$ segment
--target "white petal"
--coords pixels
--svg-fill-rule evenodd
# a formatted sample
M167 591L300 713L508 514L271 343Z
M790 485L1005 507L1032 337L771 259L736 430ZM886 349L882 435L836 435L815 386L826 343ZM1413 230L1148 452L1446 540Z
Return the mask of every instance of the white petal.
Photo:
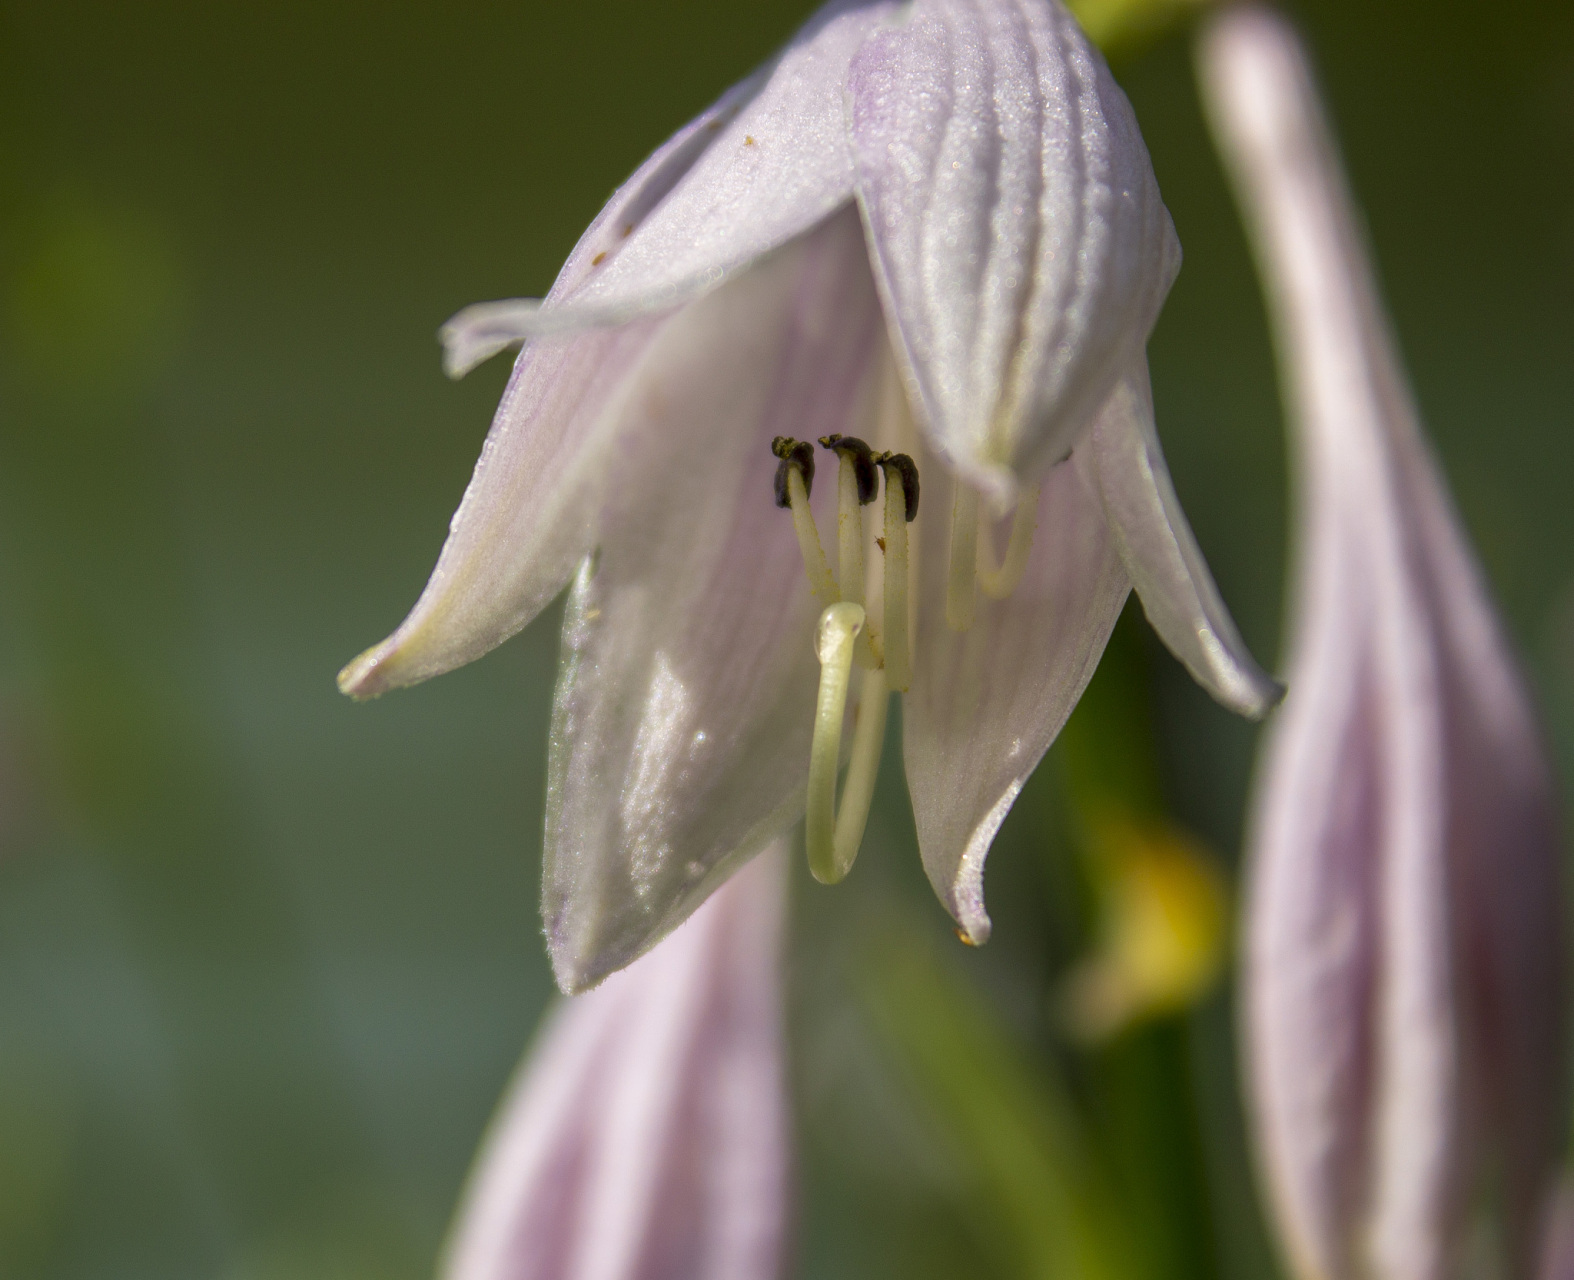
M977 485L1006 495L1016 477L1033 478L1065 457L1151 329L1179 264L1179 248L1128 101L1060 0L918 0L906 25L873 35L852 62L849 121L858 165L858 185L883 287L932 446Z
M779 846L747 867L657 950L592 993L570 999L551 1014L498 1112L469 1182L443 1267L444 1280L775 1280L783 1271L789 1159L780 987L784 847Z
M1006 601L979 599L972 628L963 634L951 631L945 617L947 553L953 484L938 464L924 469L919 571L922 587L914 660L914 684L904 703L904 756L923 863L935 890L970 942L981 944L991 931L983 894L984 861L991 843L1019 790L1058 733L1092 675L1130 587L1095 496L1070 464L1053 468L1042 482L1034 544L1025 577Z
M521 353L431 578L410 614L394 634L353 661L339 676L340 689L361 699L419 682L476 659L524 627L561 589L592 544L607 459L633 409L660 384L673 348L685 349L706 338L690 317L682 314L533 345Z
M704 322L706 341L669 363L667 385L643 404L641 421L626 435L610 485L599 557L583 571L570 598L551 746L543 910L556 973L565 990L578 990L634 959L684 918L728 873L802 812L819 671L811 641L816 616L789 513L774 507L772 435L864 434L883 327L856 215L850 208L798 243L690 307ZM834 508L834 471L825 471L813 494L827 512Z
M461 311L444 329L447 368L457 375L511 344L541 333L554 339L523 351L435 571L414 610L394 635L357 658L340 674L340 688L360 698L418 682L473 660L518 631L559 591L596 538L594 520L607 458L631 410L660 378L668 348L650 345L671 308L707 290L831 215L852 198L852 165L843 128L843 89L849 59L862 40L900 6L835 0L810 20L780 56L666 143L612 199L572 253L544 306L520 299ZM666 340L689 349L697 339L682 319ZM587 327L615 332L572 333Z
M890 21L902 6L897 0L834 0L819 11L772 62L733 90L656 153L615 196L581 239L546 300L484 305L507 307L508 335L512 341L588 327L615 325L687 301L818 223L853 197L854 175L843 122L843 95L850 59L870 33ZM449 323L465 338L469 318L463 312Z
M1188 670L1224 707L1258 719L1276 704L1284 691L1253 660L1224 604L1178 501L1156 432L1146 358L1139 354L1100 412L1089 440L1077 453L1078 462L1096 484L1118 548L1151 625Z

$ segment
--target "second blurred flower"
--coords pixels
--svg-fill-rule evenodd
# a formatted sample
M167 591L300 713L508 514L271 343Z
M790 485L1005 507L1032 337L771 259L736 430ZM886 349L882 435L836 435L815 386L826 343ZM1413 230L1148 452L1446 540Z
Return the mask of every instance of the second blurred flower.
M782 850L758 858L649 955L590 994L569 998L548 1017L483 1146L448 1249L444 1280L777 1280L784 1264L789 1193L789 1129L780 986L785 883Z
M1438 1280L1461 1273L1467 1237L1502 1243L1504 1275L1528 1274L1560 1140L1564 1051L1559 840L1550 777L1529 705L1478 568L1416 418L1305 57L1287 22L1250 7L1228 11L1207 31L1200 60L1216 129L1255 240L1277 336L1299 466L1300 543L1292 624L1289 699L1268 737L1259 780L1248 907L1246 1017L1249 1079L1262 1158L1290 1259L1304 1280Z

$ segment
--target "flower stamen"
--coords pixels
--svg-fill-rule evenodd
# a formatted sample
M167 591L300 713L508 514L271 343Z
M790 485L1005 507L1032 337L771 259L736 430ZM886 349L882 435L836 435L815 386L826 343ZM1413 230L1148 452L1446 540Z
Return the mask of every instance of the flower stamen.
M809 772L805 826L806 847L811 871L821 883L835 883L846 873L838 870L836 851L836 781L840 765L841 740L856 639L866 620L863 606L850 602L839 602L823 610L816 634L816 651L821 668Z
M842 586L842 601L862 604L864 587L864 533L861 507L874 501L877 492L878 478L872 453L867 443L855 437L830 435L820 439L819 444L839 457L838 505L839 580Z
M809 499L814 475L814 458L812 444L788 437L775 437L771 446L773 453L779 460L774 483L776 506L790 509L811 590L826 607L838 603L842 595L824 552Z
M866 827L883 748L889 698L888 677L883 669L863 671L851 751L836 817L829 878L818 876L824 883L837 883L848 874L858 854Z
M810 445L787 437L775 438L771 450L780 461L775 484L777 505L791 509L810 582L821 599L833 592L816 631L816 653L822 667L811 751L805 823L806 845L811 871L823 884L843 880L856 860L867 823L883 747L890 691L906 691L912 681L909 636L909 545L907 525L917 516L919 495L918 469L909 454L876 454L858 438L834 435L821 438L822 446L838 454L839 585L830 570L808 500L814 468ZM865 533L862 508L875 500L882 471L886 486L882 584L886 646L880 646L865 607ZM847 771L838 808L837 789L845 715L854 661L864 668Z
M821 446L838 455L838 534L840 599L844 602L865 604L865 532L862 508L874 501L878 491L878 474L872 451L864 441L855 437L833 434L820 439ZM855 659L864 669L876 669L883 664L882 652L873 622L867 618L858 640Z
M1024 489L1020 494L1015 510L1004 560L998 566L993 563L993 539L987 525L980 533L977 557L979 586L985 595L996 600L1008 598L1020 583L1026 570L1036 529L1039 490L1037 485Z
M919 499L919 479L916 466L909 455L887 452L877 459L885 477L883 608L885 679L890 689L903 693L909 689L912 676L908 621L909 574L908 525L917 515Z

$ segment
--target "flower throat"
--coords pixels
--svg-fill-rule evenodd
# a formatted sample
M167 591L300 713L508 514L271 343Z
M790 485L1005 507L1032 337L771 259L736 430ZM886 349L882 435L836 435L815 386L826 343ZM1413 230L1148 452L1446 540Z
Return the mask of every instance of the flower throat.
M906 693L912 681L912 646L909 625L909 526L919 513L919 470L908 453L876 452L856 436L828 435L818 443L838 457L837 570L832 572L809 501L816 467L812 443L776 436L770 448L779 461L774 482L776 504L791 512L811 590L823 606L814 640L821 669L808 780L805 839L811 873L824 884L843 880L855 861L865 831L883 745L889 692ZM945 614L951 630L966 632L974 622L975 586L991 599L1007 598L1021 581L1030 555L1037 514L1037 487L1024 491L1017 505L1004 559L994 564L991 539L981 529L978 493L958 482L951 519ZM865 607L865 533L863 508L875 502L883 474L885 491L883 536L875 541L882 555L882 606L878 626ZM855 665L862 671L851 750L839 810L836 795L844 717Z

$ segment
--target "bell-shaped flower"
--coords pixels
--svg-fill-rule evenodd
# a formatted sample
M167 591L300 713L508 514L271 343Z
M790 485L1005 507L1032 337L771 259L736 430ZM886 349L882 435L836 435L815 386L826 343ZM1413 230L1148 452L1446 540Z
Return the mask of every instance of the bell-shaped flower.
M1501 1275L1529 1275L1562 1127L1563 1027L1559 837L1549 772L1528 700L1437 464L1421 433L1303 50L1287 22L1260 9L1226 11L1206 32L1199 60L1215 127L1255 242L1280 355L1298 467L1298 549L1291 624L1289 697L1268 734L1257 785L1246 932L1245 1037L1256 1135L1281 1235L1295 1274L1308 1280L1439 1280L1462 1273L1467 1239L1502 1243Z
M790 1161L780 985L784 849L745 868L656 949L591 993L570 998L550 1015L507 1094L478 1157L446 1252L443 1280L776 1280L784 1271Z
M585 988L650 948L759 848L806 813L811 862L825 880L844 874L859 843L891 689L909 693L903 736L923 860L939 895L971 942L987 938L983 858L1011 802L1078 699L1131 585L1167 644L1222 703L1254 716L1279 692L1244 650L1180 510L1155 433L1144 346L1179 263L1179 248L1128 101L1059 0L834 0L776 58L666 143L613 198L579 243L546 300L486 304L459 314L444 332L452 373L518 341L525 344L433 576L405 623L340 675L346 693L366 698L470 662L520 629L572 579L551 748L543 915L557 975L566 990ZM845 709L856 666L861 687L841 815L834 802ZM884 534L863 522L884 475ZM814 488L815 439L836 453ZM819 543L838 510L835 568Z

